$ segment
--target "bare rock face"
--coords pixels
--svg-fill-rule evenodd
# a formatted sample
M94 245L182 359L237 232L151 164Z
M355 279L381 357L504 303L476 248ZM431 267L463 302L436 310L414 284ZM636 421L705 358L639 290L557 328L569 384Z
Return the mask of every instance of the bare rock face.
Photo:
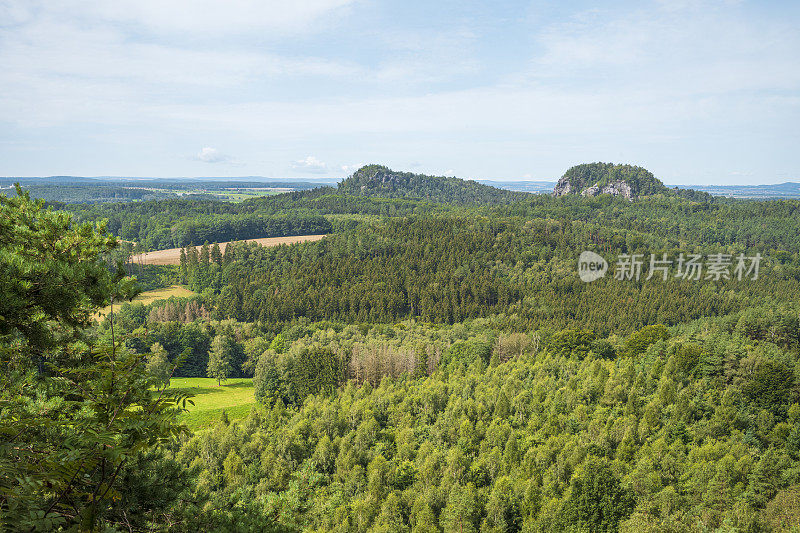
M561 178L554 189L553 196L563 196L571 194L579 194L585 197L594 197L603 194L622 197L632 200L634 197L631 186L623 180L616 180L610 183L603 185L596 183L588 187L585 187L579 190L573 190L572 185L568 178Z
M602 187L596 185L587 188L580 192L585 197L591 196L592 197L601 194L608 194L614 196L620 196L632 200L633 198L631 186L624 181L618 180Z
M624 180L618 179L604 184L599 182L587 186L585 183L581 186L574 186L571 179L565 176L560 179L554 188L553 195L557 197L572 194L579 194L585 197L593 197L604 194L622 197L632 201L637 196L630 184Z
M554 189L553 195L557 197L560 196L565 196L571 193L572 190L571 185L568 179L561 178L556 185Z

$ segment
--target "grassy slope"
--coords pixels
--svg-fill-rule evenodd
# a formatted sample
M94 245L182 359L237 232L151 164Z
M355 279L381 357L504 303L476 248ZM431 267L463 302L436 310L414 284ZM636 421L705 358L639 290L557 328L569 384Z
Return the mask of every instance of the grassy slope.
M142 292L130 303L140 303L146 305L158 300L167 299L173 296L178 297L190 297L195 295L196 293L180 285L175 285L165 288ZM95 316L98 320L110 312L110 305L99 309ZM115 304L115 310L119 310L122 304Z
M255 403L252 379L246 378L229 379L220 386L214 378L173 378L170 383L170 388L183 390L194 395L191 399L195 406L187 406L189 412L182 415L180 419L194 431L205 429L214 425L220 419L223 409L231 420L245 417Z

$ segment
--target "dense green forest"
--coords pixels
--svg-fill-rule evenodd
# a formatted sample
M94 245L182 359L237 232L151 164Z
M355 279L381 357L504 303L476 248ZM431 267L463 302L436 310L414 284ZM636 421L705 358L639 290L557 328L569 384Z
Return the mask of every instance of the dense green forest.
M0 525L11 530L87 529L131 531L691 531L744 532L797 531L800 523L800 203L794 201L732 201L687 193L637 198L515 195L451 178L430 178L368 165L340 185L232 203L199 199L63 206L60 212L22 196L0 200L0 287L7 296L0 304L0 450ZM252 377L257 405L244 420L222 416L214 428L193 434L176 422L186 396L167 387L170 377ZM95 307L131 299L138 287L125 273L137 273L147 287L181 282L197 293L195 297L119 306L113 316L92 325ZM147 248L186 247L180 265L140 270L113 261L126 255L115 236ZM251 244L187 246L253 237L325 232L321 241L269 248ZM578 278L578 255L588 249L608 260L609 274L588 284ZM678 257L696 255L706 261L699 279L676 278ZM619 276L618 258L641 255L643 271L639 278ZM735 274L736 257L761 257L759 276ZM728 275L713 276L708 264L721 253L730 260ZM651 259L674 259L670 276L652 275Z
M800 284L797 202L781 202L771 209L762 203L698 204L679 198L630 203L620 199L537 198L510 206L486 210L451 211L439 216L394 217L365 221L337 232L320 242L270 249L242 244L228 249L237 260L216 265L208 259L182 264L180 280L196 291L213 289L218 317L246 321L287 322L299 317L357 322L390 322L408 318L448 323L481 316L502 314L508 327L586 327L605 333L624 332L652 323L672 325L695 318L728 314L765 301L796 301ZM584 249L596 250L612 260L621 253L678 257L679 253L762 253L766 274L757 282L733 279L704 283L678 279L643 279L620 282L609 277L590 285L575 277L577 256Z
M391 328L321 330L262 360L256 375L258 390L268 408L240 423L224 424L185 443L176 459L199 470L199 482L194 495L225 503L197 520L221 529L273 524L275 530L386 531L616 531L756 530L779 525L799 496L796 463L800 449L800 407L798 403L796 337L784 347L746 336L746 316L721 322L703 321L672 330L643 330L627 338L582 345L580 338L567 330L547 337L498 334L481 321L443 329L401 324ZM307 367L330 369L308 375Z
M362 195L395 198L422 198L437 202L460 204L487 204L506 203L525 197L528 193L512 192L471 181L467 181L452 177L440 177L394 171L382 165L368 165L361 168L339 184L338 191L343 194L357 196Z

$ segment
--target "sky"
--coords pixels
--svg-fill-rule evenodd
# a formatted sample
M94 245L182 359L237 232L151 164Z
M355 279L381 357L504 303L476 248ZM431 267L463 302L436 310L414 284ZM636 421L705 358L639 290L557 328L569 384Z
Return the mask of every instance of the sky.
M501 1L253 0L0 0L0 176L186 176L345 177L363 164L378 163L400 170L473 179L555 180L574 164L597 161L638 164L669 184L753 184L800 180L800 2L741 1L509 2Z

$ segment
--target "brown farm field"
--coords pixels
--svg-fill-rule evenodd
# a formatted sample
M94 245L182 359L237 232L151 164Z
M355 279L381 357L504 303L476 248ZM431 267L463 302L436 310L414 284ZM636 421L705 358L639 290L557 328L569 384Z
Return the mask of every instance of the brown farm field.
M180 254L181 248L160 250L137 255L132 258L133 262L138 263L156 265L176 265L180 264ZM282 244L292 244L296 243L318 241L326 235L301 235L299 236L275 237L255 239L250 239L243 241L234 241L237 242L254 242L266 247L276 246ZM224 252L229 242L219 243L220 249ZM198 246L198 252L200 247Z

